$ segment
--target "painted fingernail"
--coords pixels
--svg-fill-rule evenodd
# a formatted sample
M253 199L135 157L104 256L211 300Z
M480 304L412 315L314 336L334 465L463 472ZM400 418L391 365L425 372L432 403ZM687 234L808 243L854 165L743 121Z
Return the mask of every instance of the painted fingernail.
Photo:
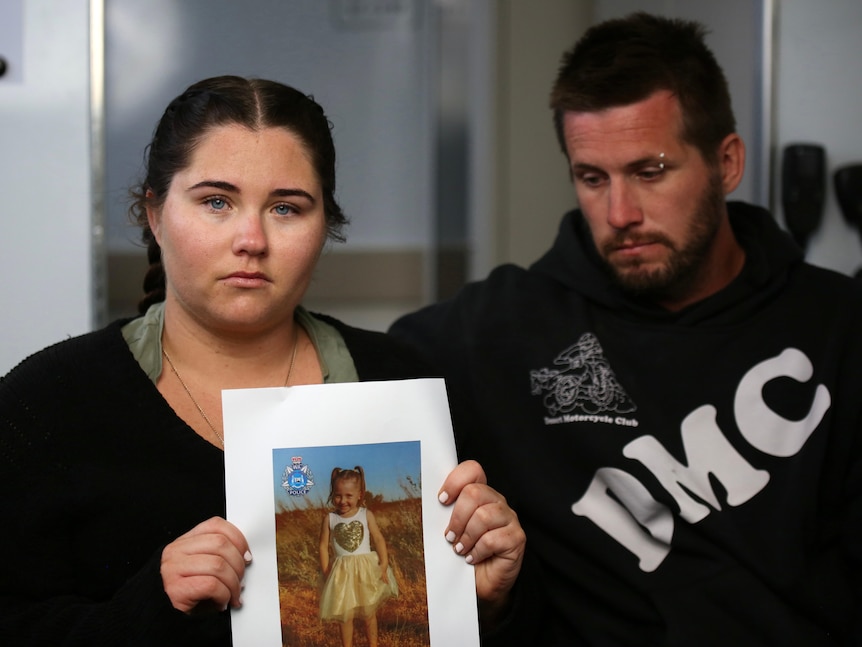
M463 552L464 548L463 544L460 542L455 545L455 551L460 554L461 553Z
M456 536L454 532L450 530L446 535L445 539L446 538L447 542L451 543L455 541Z
M244 559L247 564L252 562L252 554L247 550L244 554Z
M465 560L467 564L472 564L474 560L474 559L472 555L467 555L465 559Z
M438 495L438 499L440 503L444 504L448 501L449 497L448 493L444 491Z

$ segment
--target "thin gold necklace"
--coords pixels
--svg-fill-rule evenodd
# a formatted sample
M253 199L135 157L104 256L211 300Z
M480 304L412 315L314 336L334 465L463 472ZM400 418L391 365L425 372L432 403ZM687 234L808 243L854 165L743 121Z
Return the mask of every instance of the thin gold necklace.
M161 351L172 371L208 426L213 433L224 448L224 441L223 436L219 433L211 422L204 410L194 397L179 373L163 344ZM297 354L298 342L298 324L295 324L293 349L289 367L285 381L283 386L288 386L295 363Z

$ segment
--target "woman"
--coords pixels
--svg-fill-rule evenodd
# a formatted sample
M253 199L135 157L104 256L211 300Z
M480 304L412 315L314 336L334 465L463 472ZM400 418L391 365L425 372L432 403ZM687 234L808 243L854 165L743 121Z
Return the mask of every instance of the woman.
M252 558L242 532L224 519L223 440L220 393L224 389L399 378L422 375L422 367L384 335L351 328L331 318L309 313L299 306L326 238L339 240L345 219L335 199L335 153L328 121L319 105L295 89L269 81L220 76L197 83L169 104L149 145L146 177L137 191L132 213L142 227L150 261L140 317L52 346L29 358L3 379L0 389L0 517L7 521L0 543L6 561L0 582L0 645L230 645L229 607L239 607L243 573ZM486 486L480 466L470 462L458 466L442 487L441 499L454 504L449 528L442 529L459 553L476 566L477 594L492 615L504 608L520 565L525 539L516 518L501 496Z

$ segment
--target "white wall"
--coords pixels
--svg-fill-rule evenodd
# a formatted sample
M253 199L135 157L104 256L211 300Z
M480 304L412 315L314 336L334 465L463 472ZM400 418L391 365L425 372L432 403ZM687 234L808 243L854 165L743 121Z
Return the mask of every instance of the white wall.
M89 143L89 19L87 0L2 0L0 10L1 34L23 29L19 74L0 77L0 269L0 303L2 307L2 341L0 345L0 376L26 356L53 342L91 329L91 181ZM11 41L0 38L0 50Z
M816 143L825 147L828 169L826 201L820 228L809 240L807 258L812 263L852 275L862 264L862 245L859 234L845 223L835 198L833 173L837 167L853 163L862 163L862 38L862 3L858 0L831 0L820 2L808 0L780 0L776 5L775 110L773 196L776 213L784 223L780 200L780 168L782 150L790 143Z
M556 140L549 103L550 91L557 73L562 53L573 45L589 24L592 3L581 0L543 0L529 3L522 0L493 0L496 31L494 68L493 127L489 161L495 168L493 194L489 216L485 218L488 239L477 243L479 251L485 243L494 251L491 258L485 253L478 254L472 267L473 274L482 276L491 268L479 266L480 259L528 265L544 254L556 236L562 215L577 204L566 161Z

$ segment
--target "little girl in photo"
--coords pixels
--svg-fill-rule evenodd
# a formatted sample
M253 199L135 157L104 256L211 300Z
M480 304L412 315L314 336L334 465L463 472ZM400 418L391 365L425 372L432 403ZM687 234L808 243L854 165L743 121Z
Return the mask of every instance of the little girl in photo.
M398 593L389 563L386 544L372 512L363 505L366 490L364 468L357 466L352 469L334 468L331 475L331 486L328 501L334 509L323 518L320 536L320 561L325 581L321 595L320 616L323 621L340 621L342 647L353 647L353 622L356 615L364 619L369 647L378 647L376 610L386 599ZM330 546L336 558L330 562ZM371 550L372 542L376 551Z

